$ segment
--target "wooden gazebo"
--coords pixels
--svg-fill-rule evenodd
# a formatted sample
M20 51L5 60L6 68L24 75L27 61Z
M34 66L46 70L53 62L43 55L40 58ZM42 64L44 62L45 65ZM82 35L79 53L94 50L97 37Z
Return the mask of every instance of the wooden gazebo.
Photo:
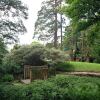
M48 66L35 66L25 65L24 68L24 80L29 79L30 79L30 81L37 79L47 79L48 77Z

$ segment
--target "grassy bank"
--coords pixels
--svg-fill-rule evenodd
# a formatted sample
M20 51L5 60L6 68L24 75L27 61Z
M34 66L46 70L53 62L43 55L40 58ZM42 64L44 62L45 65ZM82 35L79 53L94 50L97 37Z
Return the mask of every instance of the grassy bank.
M100 64L95 63L81 62L63 62L65 63L61 63L57 65L57 70L62 71L76 71L89 72L100 72Z

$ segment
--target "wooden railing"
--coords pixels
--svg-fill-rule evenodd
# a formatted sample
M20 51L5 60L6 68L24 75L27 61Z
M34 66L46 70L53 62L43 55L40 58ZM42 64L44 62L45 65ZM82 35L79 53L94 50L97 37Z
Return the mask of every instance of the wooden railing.
M48 77L48 66L33 66L25 65L24 68L24 79L30 79L31 81L37 79L47 79Z

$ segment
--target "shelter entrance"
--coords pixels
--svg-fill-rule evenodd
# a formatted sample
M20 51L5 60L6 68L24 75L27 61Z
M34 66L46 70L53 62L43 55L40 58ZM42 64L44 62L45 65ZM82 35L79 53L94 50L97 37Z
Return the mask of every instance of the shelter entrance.
M24 67L24 79L31 79L32 74L32 70L30 66L26 65Z
M46 66L35 66L25 65L24 68L24 80L29 79L32 81L32 80L39 79L47 79L48 77L48 67Z

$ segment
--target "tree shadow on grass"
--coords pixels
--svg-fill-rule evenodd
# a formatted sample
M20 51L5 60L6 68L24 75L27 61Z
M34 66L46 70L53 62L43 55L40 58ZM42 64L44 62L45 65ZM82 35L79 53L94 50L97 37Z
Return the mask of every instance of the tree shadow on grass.
M73 71L74 73L75 69L74 66L71 66L73 65L67 62L63 62L61 63L56 64L56 69L57 71L68 72L72 72Z

